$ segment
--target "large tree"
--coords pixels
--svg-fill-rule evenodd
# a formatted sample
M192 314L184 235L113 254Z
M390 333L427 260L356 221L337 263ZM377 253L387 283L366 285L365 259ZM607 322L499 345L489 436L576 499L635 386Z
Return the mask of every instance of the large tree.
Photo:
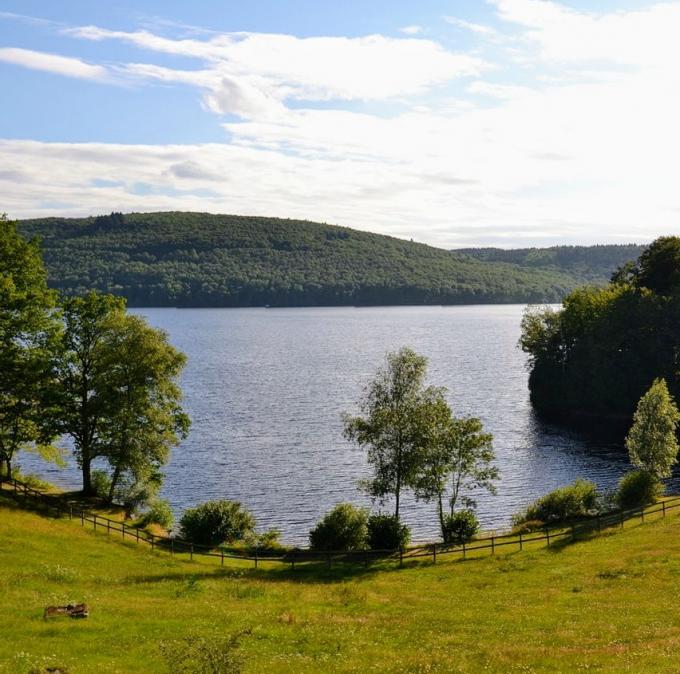
M634 417L634 422L626 439L626 444L632 465L646 471L657 481L670 476L672 467L677 463L678 448L677 431L680 414L664 379L657 379L639 401Z
M498 469L492 464L495 458L492 445L493 435L484 432L481 420L472 417L456 418L450 415L444 424L436 424L426 446L426 455L416 485L416 496L427 501L436 500L439 520L442 536L446 538L446 517L443 500L448 497L448 516L452 518L458 506L476 508L475 492L482 489L495 494L495 482L499 476Z
M158 481L160 467L166 462L170 448L187 432L189 422L180 405L181 393L177 380L186 358L169 344L164 332L149 327L143 319L126 313L124 300L108 295L90 293L82 297L66 299L63 308L65 329L58 364L58 390L55 396L55 416L57 429L73 438L76 457L82 470L84 494L93 494L91 467L94 459L100 458L108 462L112 469L111 496L122 478L133 484Z
M394 497L395 516L398 520L402 491L415 485L421 467L431 423L437 418L437 411L441 409L441 389L424 386L428 360L407 347L387 354L385 366L380 369L368 386L360 403L360 414L356 416L345 415L345 437L366 449L368 462L373 470L373 476L363 484L371 496L380 499L390 496Z
M58 329L54 314L55 295L47 288L46 275L37 241L25 241L17 232L15 223L8 221L5 215L0 215L0 469L11 478L13 459L19 450L35 447L50 440L49 428L43 422L45 417L41 395L50 378L51 346Z
M170 345L164 332L150 327L141 317L128 315L104 339L103 365L107 373L107 384L110 390L106 396L108 405L104 412L104 425L101 436L106 457L113 470L108 500L112 500L121 479L126 479L129 484L154 486L160 484L160 469L167 461L170 449L186 436L190 423L180 404L182 395L177 380L186 362L186 356Z

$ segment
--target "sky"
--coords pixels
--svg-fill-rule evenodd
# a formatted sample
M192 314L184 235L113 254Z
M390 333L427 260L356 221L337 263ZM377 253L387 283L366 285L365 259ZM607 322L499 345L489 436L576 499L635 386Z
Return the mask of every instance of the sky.
M442 247L488 246L515 247L567 244L644 242L680 230L680 0L653 2L638 0L467 0L342 0L233 1L215 0L0 0L0 209L13 218L93 215L115 211L183 210L309 219L412 239Z

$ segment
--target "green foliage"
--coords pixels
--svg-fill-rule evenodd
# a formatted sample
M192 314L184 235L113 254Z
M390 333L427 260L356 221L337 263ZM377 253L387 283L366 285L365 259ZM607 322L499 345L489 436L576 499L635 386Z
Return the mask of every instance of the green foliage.
M251 513L244 509L239 502L228 500L212 500L193 508L187 509L182 516L180 522L181 537L201 545L213 546L238 541L243 539L252 532L255 526L255 519Z
M678 451L677 428L680 421L680 413L668 390L665 380L657 379L639 401L634 417L634 422L626 439L626 446L633 465L646 471L657 480L671 476L671 468L676 464Z
M409 543L411 539L411 533L409 528L393 515L379 514L373 514L369 516L367 524L367 539L369 548L373 550L395 550L405 548Z
M55 435L45 423L45 405L43 394L52 374L50 370L52 345L58 331L58 324L54 315L54 293L48 290L40 251L36 239L26 242L17 232L16 224L0 214L0 471L11 476L12 461L19 451L49 442Z
M344 436L366 450L368 462L373 471L373 477L363 483L370 496L383 500L390 495L395 497L395 517L399 517L400 498L402 489L415 486L424 460L423 448L433 431L432 426L447 408L442 403L441 389L424 386L427 364L426 358L405 347L397 352L387 353L385 364L370 382L360 403L360 416L344 415Z
M41 491L47 491L52 488L53 485L34 474L25 474L16 468L13 471L13 478L21 482L34 489Z
M340 503L327 513L310 532L309 537L311 549L326 551L357 550L365 548L368 531L367 527L368 515L366 510L355 506L349 503Z
M97 469L91 472L91 478L92 494L102 499L107 499L108 497L111 485L111 479L108 471Z
M526 522L538 520L548 524L554 524L567 522L576 518L583 517L593 513L597 507L598 497L596 485L588 480L578 479L572 484L555 490L538 499L523 512L513 516L513 524L516 526Z
M680 237L665 237L653 243L643 254L635 265L628 265L615 275L612 283L603 288L581 288L567 296L560 312L532 309L525 316L520 344L529 355L531 401L539 412L562 419L591 421L595 419L614 421L621 425L632 417L638 402L653 380L664 377L673 396L680 396L680 381L677 364L677 336L680 332L680 287L677 281L680 276Z
M646 506L655 502L663 492L663 485L652 474L645 470L636 470L628 473L621 478L615 496L615 501L618 507L622 509L631 509Z
M489 302L555 302L584 280L580 271L523 267L510 263L483 261L459 252L452 252L396 238L306 221L200 213L167 212L118 214L80 219L51 218L21 222L24 233L42 237L51 285L68 295L83 294L92 289L125 297L132 306L312 306L396 304L451 304ZM604 262L603 279L617 264Z
M512 529L512 533L517 535L522 534L526 534L534 532L545 528L545 523L540 520L528 520L524 521L515 523Z
M238 651L239 643L243 633L230 636L222 636L208 637L201 635L193 635L177 641L163 641L160 645L160 650L167 666L167 671L173 674L240 674L243 670L243 658Z
M474 512L469 509L459 510L445 516L442 529L443 539L446 544L460 544L465 543L472 539L479 531L479 522Z
M147 510L143 513L139 521L139 525L143 527L153 524L160 526L167 530L171 529L174 523L174 515L169 502L165 499L155 498L150 503Z

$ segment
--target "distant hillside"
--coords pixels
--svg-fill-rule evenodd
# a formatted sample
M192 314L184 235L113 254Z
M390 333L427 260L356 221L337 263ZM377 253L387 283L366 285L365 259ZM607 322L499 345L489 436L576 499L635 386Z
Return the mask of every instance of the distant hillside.
M489 261L404 240L350 229L305 221L197 213L171 212L101 216L79 219L50 218L20 222L23 233L41 237L51 285L71 295L93 289L124 295L132 306L298 306L398 304L442 304L558 301L581 281L583 277L557 269L532 268L502 261Z
M558 246L546 248L530 248L506 250L495 248L473 248L454 250L459 254L465 254L480 260L490 262L502 262L514 264L526 269L541 269L566 273L585 283L603 283L610 280L611 273L623 264L638 258L646 246L631 244L619 245L571 246Z

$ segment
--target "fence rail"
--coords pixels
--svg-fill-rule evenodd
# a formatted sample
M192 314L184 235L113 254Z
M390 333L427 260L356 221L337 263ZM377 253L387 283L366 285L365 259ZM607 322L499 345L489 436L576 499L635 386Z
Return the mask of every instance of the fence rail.
M371 561L395 560L403 567L404 561L431 558L435 564L439 556L458 555L464 560L479 550L488 550L493 556L497 549L511 546L520 551L532 543L545 544L548 548L556 543L576 540L580 536L614 528L624 528L626 521L639 517L642 523L650 516L660 513L662 518L669 512L680 507L680 496L669 498L649 507L615 511L590 517L559 528L546 528L528 533L492 535L461 544L430 543L394 550L320 551L299 548L288 550L281 554L270 554L266 551L237 551L222 547L212 548L174 537L156 535L126 524L97 514L89 510L58 502L55 498L18 480L0 476L0 490L11 494L16 498L31 499L34 504L45 507L45 513L66 516L71 520L80 521L81 527L91 523L94 530L121 534L123 538L139 544L146 544L153 550L163 551L173 555L186 554L192 561L195 556L219 559L221 566L230 559L253 562L256 569L261 562L289 563L294 570L296 564L309 563L322 563L330 568L334 562L369 565Z

